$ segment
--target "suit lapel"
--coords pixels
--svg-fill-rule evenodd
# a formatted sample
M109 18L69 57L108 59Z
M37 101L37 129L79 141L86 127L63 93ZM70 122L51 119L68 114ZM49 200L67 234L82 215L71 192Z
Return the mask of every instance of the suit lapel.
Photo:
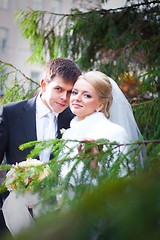
M70 122L74 116L72 112L71 114L70 108L69 110L69 106L68 108L58 115L58 134L57 138L61 138L62 136L61 131L60 133L61 129L65 128L63 129L68 129L70 126Z
M36 97L33 98L28 100L24 106L23 111L24 109L22 119L24 132L27 142L28 142L32 141L37 140L36 127Z

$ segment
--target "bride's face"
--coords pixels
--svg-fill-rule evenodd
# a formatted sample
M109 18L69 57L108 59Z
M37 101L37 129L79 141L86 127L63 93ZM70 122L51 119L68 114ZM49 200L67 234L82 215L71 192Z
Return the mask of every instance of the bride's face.
M91 114L97 110L99 111L102 109L103 105L103 104L100 100L96 92L96 91L92 85L84 79L79 79L81 80L77 80L73 87L72 92L70 98L70 108L71 110L78 118L80 120L84 119L85 117Z

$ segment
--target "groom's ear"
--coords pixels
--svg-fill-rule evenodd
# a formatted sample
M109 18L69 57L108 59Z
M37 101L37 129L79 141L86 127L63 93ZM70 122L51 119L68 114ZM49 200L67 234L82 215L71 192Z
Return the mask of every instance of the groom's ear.
M40 83L42 90L42 92L45 92L46 90L47 83L46 82L43 78Z

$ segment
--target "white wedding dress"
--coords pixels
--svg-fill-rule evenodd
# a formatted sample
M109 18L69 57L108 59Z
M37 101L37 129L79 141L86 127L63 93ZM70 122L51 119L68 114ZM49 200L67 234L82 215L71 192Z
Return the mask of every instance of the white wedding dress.
M77 140L81 141L86 139L91 140L106 139L110 141L110 142L114 142L115 141L120 144L125 144L129 143L129 138L127 133L124 128L112 122L106 118L102 112L94 112L94 113L88 116L84 119L80 121L78 121L77 117L74 117L71 122L71 128L67 129L64 133L62 137L62 139L67 140ZM76 141L70 141L65 145L67 146L62 149L60 156L64 157L65 155L68 156L68 152L71 158L74 158L78 153L78 146L80 143ZM65 179L66 176L70 171L75 163L76 159L69 163L63 164L61 172L61 177ZM80 176L84 166L82 161L80 161L78 165L76 167L76 173ZM117 148L117 154L121 153L119 152L127 153L128 148L129 147L124 145ZM70 184L75 185L74 177L72 177L70 181ZM116 154L114 154L114 155L116 159ZM114 158L113 161L115 160Z
M70 124L70 128L66 130L65 131L62 137L62 139L83 140L84 138L93 139L95 140L104 138L109 140L112 141L116 141L120 143L124 143L129 142L129 138L127 133L124 128L112 122L106 118L102 112L95 112L90 115L86 117L82 120L78 122L77 116L73 118Z

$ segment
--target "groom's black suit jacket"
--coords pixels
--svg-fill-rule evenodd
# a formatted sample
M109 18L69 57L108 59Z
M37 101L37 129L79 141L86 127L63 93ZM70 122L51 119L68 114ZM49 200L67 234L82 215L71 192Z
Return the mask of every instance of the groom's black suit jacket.
M29 153L31 149L19 150L19 146L24 143L32 141L37 140L36 129L36 97L31 99L5 105L1 108L0 115L0 163L2 162L5 154L6 154L6 160L7 164L15 164L16 162L20 162L26 159L26 157ZM69 128L70 122L73 117L73 115L68 107L66 110L59 114L58 119L58 138L60 138L60 129L65 128L65 129Z
M15 164L16 162L20 162L25 160L31 149L19 150L19 146L24 143L37 140L36 127L36 97L26 100L18 102L7 104L1 107L0 112L0 164L5 158L7 164ZM58 138L62 137L60 134L60 129L65 128L65 129L69 128L70 122L73 117L73 115L68 107L67 109L58 115ZM0 213L0 237L4 231L7 231L1 210ZM3 199L5 199L8 194L7 192L2 195L0 192L0 208L3 203Z
M31 149L19 150L19 146L24 143L37 140L36 127L36 97L26 100L18 102L7 104L1 107L0 112L0 164L5 158L7 164L15 164L16 162L20 162L25 160ZM60 133L60 129L65 128L65 129L69 128L70 122L73 117L73 115L68 107L67 109L58 115L58 138L61 137ZM0 213L0 237L4 231L7 231L1 210ZM5 199L7 195L7 192L2 195L0 192L0 208L3 203L3 199Z
M15 164L16 162L20 162L26 159L27 155L29 154L31 149L19 150L19 146L24 143L37 140L36 129L36 97L31 99L13 103L7 104L1 107L0 112L0 164L5 157L7 164ZM63 128L67 129L70 125L70 122L74 115L71 112L69 108L58 115L58 138L62 137L61 136L60 131ZM0 210L0 226L1 224L0 232L0 236L2 230L6 228L4 223L3 216ZM0 206L2 203L2 198L6 197L5 193L3 196L0 193Z

